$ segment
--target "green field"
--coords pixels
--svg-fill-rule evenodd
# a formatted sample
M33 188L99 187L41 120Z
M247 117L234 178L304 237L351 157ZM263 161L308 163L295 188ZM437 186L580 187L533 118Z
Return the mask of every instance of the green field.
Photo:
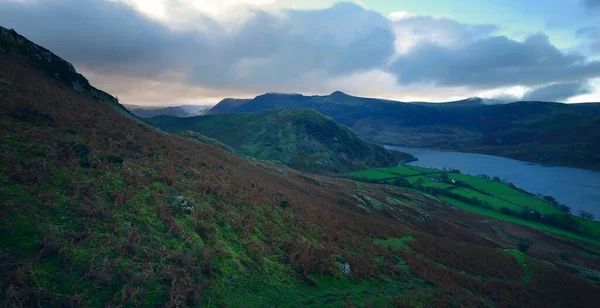
M373 170L380 171L396 175L410 176L411 175L417 175L422 173L421 171L405 166L398 166L400 167L388 168L376 168L371 170Z
M464 182L482 192L495 196L495 198L500 199L500 203L493 202L492 205L499 204L504 204L508 203L522 208L526 208L535 210L541 213L562 213L559 209L547 202L539 199L532 195L512 187L504 183L494 181L479 177L460 174L451 174L450 178L454 180ZM510 208L512 206L501 205Z
M495 210L500 211L503 207L508 208L515 211L519 211L523 208L517 204L512 203L491 195L485 194L475 190L468 188L458 187L451 190L451 192L464 196L468 198L474 198L482 201L492 206Z
M461 174L450 174L450 178L455 179L453 180L464 182L477 188L483 191L493 194L511 195L522 196L526 196L529 195L519 190L515 189L504 183L494 181L479 177Z
M548 225L541 222L515 216L501 211L507 209L516 214L525 213L531 210L539 212L542 216L559 214L565 217L565 213L552 204L533 195L517 188L509 184L480 177L448 172L449 171L406 165L393 168L378 168L349 173L348 177L358 180L369 181L376 181L383 180L390 184L395 184L399 178L408 182L409 189L423 192L436 194L443 200L461 209L497 219L516 223L559 235L596 242L597 241L553 225ZM580 226L578 230L600 239L600 222L587 220L579 217L571 216Z
M440 198L456 207L466 211L489 217L497 220L515 223L536 229L541 231L548 232L566 237L575 239L595 244L600 244L600 241L588 238L574 233L540 223L519 218L504 214L495 210L488 209L472 205L446 197L440 197ZM587 222L593 223L591 220ZM594 225L600 225L597 223Z
M352 173L357 177L371 179L375 180L376 179L386 179L393 178L397 177L397 175L387 172L380 171L376 169L368 169L370 170L359 171Z

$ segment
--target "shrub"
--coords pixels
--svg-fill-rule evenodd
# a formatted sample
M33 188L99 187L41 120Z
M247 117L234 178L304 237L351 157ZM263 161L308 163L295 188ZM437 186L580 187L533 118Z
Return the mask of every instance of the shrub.
M517 249L521 252L525 254L526 254L529 248L530 248L530 244L525 242L519 242L517 246Z

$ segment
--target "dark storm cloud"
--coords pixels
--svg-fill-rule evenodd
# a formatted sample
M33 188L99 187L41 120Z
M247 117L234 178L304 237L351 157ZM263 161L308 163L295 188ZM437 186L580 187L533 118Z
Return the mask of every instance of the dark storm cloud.
M292 82L305 74L317 74L321 77L326 76L338 76L362 70L382 67L394 52L394 37L388 20L377 13L368 11L354 4L345 3L320 11L305 11L287 10L282 17L258 11L233 35L224 35L213 45L207 55L211 61L200 62L190 78L203 84L217 85L228 80L234 80L241 84L255 83ZM213 74L205 74L205 70L212 70Z
M170 49L183 39L174 35L165 26L138 13L130 7L122 3L96 0L83 2L75 0L18 2L9 0L0 3L0 20L3 26L14 28L19 32L37 43L50 49L64 58L92 69L113 68L117 67L135 74L151 74L162 70L169 66Z
M562 52L550 43L546 35L538 34L528 38L522 42L515 41L503 36L489 37L473 41L458 47L445 47L432 43L425 43L400 56L391 67L392 72L397 73L399 83L409 84L423 82L447 86L469 86L482 88L520 85L531 86L556 82L565 82L600 77L600 62L589 62L586 57L579 54Z
M304 11L288 10L279 15L257 10L234 31L228 27L196 11L186 26L173 29L158 21L148 18L129 6L118 2L98 0L88 0L84 5L78 0L42 1L18 2L9 0L0 3L0 20L3 26L11 27L37 43L50 49L75 64L95 71L119 75L153 78L162 73L172 72L183 73L189 83L214 87L238 86L242 87L289 82L314 74L321 76L334 76L382 66L394 53L394 37L388 20L379 14L350 3L343 3L321 11Z
M553 84L529 91L523 96L522 100L529 101L542 101L559 102L563 102L572 97L576 96L590 93L591 91L587 83L570 82L572 83L561 83Z
M284 90L301 91L312 89L333 79L371 70L381 70L394 73L400 85L426 83L448 86L465 86L471 88L488 88L517 85L534 86L570 82L600 77L600 63L589 61L585 56L562 52L550 43L544 34L535 35L522 42L491 34L498 29L492 25L465 25L452 20L418 16L392 20L352 3L341 3L327 9L306 11L289 9L276 13L255 9L243 20L232 24L219 21L185 6L185 1L170 0L167 13L174 23L167 23L150 18L129 6L117 1L91 0L22 1L0 0L0 23L17 31L84 69L120 80L126 77L165 81L176 76L191 85L215 89L225 88L252 91ZM395 55L395 45L405 40L411 46L406 53Z

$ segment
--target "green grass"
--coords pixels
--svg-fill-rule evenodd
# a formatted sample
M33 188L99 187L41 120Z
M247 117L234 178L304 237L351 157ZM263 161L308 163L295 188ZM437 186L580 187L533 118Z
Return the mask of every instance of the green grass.
M518 205L522 208L532 209L537 211L541 213L556 213L558 214L563 213L562 211L548 203L533 196L527 195L507 195L497 194L496 197Z
M491 194L514 195L519 195L528 196L521 191L515 189L506 184L486 179L479 177L461 174L450 174L450 178L455 180L464 182L478 189L486 192Z
M423 183L423 186L428 187L443 189L451 189L457 186L442 182L429 182L431 181Z
M387 172L380 171L376 169L370 169L368 170L360 171L349 173L348 176L355 178L376 179L384 179L397 177L398 176Z
M420 174L421 172L411 168L404 165L392 168L380 168L370 169L372 170L379 171L392 174L397 175L407 176Z
M358 170L368 167L384 167L391 166L402 160L413 158L409 155L387 150L379 145L365 141L348 128L335 122L330 118L312 109L291 109L287 110L270 110L254 113L238 113L211 115L183 118L160 116L146 120L150 123L167 132L191 131L217 140L225 145L244 155L264 160L279 162L295 169L314 172L323 171L338 173Z
M477 191L467 188L462 187L458 187L451 190L452 192L465 197L470 198L475 198L482 201L487 203L492 206L495 210L500 211L501 208L505 207L518 212L520 209L518 206L511 203L498 198L499 197L487 195Z
M390 306L395 298L405 292L409 284L405 286L400 282L382 277L378 279L365 279L355 280L344 277L340 278L324 275L310 275L311 279L316 282L317 286L310 286L298 280L284 281L271 281L262 279L250 274L237 281L232 281L233 285L240 284L240 289L232 288L232 292L221 297L212 297L205 301L203 306L210 307L226 306L235 307L306 307L310 306L323 307L336 307L353 306L364 307L370 305L375 307L384 306Z
M415 171L420 174L439 173L443 172L442 171L442 170L430 168L423 167L411 165L406 165L404 166Z
M430 182L430 176L419 175L413 176L412 176L404 178L406 179L412 184L418 184L419 182L423 184Z
M506 253L513 256L522 267L523 265L524 274L522 278L524 282L528 283L531 281L532 275L531 270L530 270L528 265L526 262L527 256L523 253L517 250L504 250Z
M600 245L600 241L588 238L571 232L556 228L536 222L515 217L501 213L497 211L472 205L446 197L439 197L443 200L460 209L470 212L489 217L498 220L514 223L533 228L538 230L578 240L597 245Z
M410 241L415 241L416 239L411 235L405 235L404 237L400 238L377 239L374 240L374 243L383 247L390 248L393 250L398 251L406 250L410 249L409 247L406 243Z
M584 228L586 230L595 236L599 238L600 238L600 222L598 221L593 221L585 219L579 217L575 217L576 219Z
M539 211L542 215L557 214L565 214L553 205L526 192L512 187L507 184L474 176L446 172L441 170L409 165L404 165L394 168L379 168L353 172L348 175L353 178L371 180L383 180L392 185L396 179L404 179L414 186L408 190L422 193L427 192L427 188L443 189L466 198L479 200L492 207L492 209L460 202L457 207L473 212L501 220L513 222L556 234L573 237L574 233L532 221L530 221L507 215L501 212L502 208L507 208L516 213L520 213L525 209ZM600 237L600 222L586 220L573 216L581 225L583 231L596 237ZM445 173L451 179L457 181L456 185L439 181ZM583 239L583 236L577 235L576 239ZM460 201L452 200L452 205ZM472 188L464 187L461 182Z

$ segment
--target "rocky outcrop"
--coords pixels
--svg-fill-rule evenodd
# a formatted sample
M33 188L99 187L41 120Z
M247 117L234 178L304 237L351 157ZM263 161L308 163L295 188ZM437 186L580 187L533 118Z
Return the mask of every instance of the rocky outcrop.
M106 104L116 111L120 114L144 123L120 104L116 98L111 95L92 86L84 76L78 73L72 64L59 57L47 49L36 44L19 34L14 29L7 29L0 26L0 53L13 55L24 59L34 67L49 77L58 81L77 92L85 95L100 103Z

